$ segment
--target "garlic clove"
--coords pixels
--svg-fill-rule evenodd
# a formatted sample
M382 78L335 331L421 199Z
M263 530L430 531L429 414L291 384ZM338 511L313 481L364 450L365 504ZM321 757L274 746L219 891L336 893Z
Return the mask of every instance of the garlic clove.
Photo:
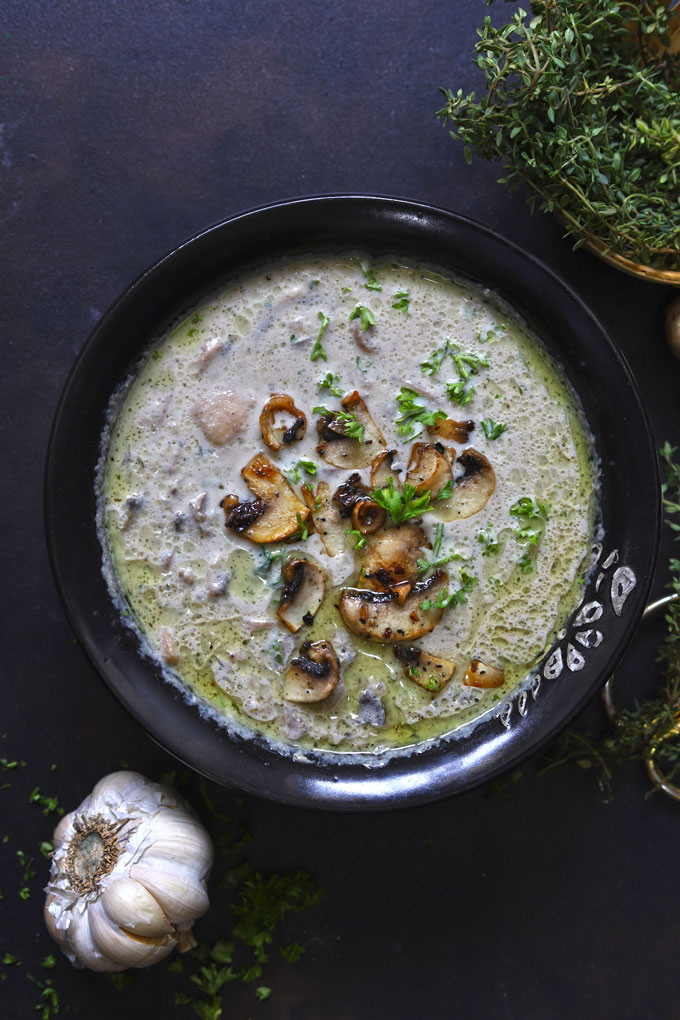
M191 816L183 812L167 812L155 818L152 836L148 846L148 853L184 864L191 862L192 867L199 875L206 875L213 862L213 845L208 835Z
M88 918L91 935L96 949L109 961L118 967L143 967L154 964L168 955L176 944L175 936L167 935L156 938L148 938L138 934L127 932L114 923L107 914L101 899L89 905Z
M81 911L76 907L70 914L68 927L65 932L65 943L63 947L66 954L72 962L77 962L92 970L102 972L122 970L125 965L114 960L96 945L90 925L90 911Z
M173 927L161 909L157 901L147 889L138 882L125 876L109 883L101 897L101 903L111 922L128 932L152 938L173 934Z
M138 881L155 897L164 913L173 924L181 923L195 919L208 909L209 901L204 885L189 866L174 862L169 862L165 857L146 852L141 859L130 868L130 877Z

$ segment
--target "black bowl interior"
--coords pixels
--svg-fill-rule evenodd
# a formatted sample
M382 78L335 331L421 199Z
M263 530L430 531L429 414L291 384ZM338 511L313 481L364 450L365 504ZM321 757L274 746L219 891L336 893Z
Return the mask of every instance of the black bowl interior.
M184 762L220 783L283 802L345 810L386 808L436 799L483 783L533 753L564 727L608 677L634 632L649 592L658 542L660 503L656 452L638 391L622 356L581 300L540 262L485 227L453 213L400 200L362 196L339 196L295 200L248 212L211 227L178 247L134 283L99 321L68 378L55 418L46 467L46 528L53 571L68 618L90 660L118 699L153 738ZM272 752L256 740L238 740L205 719L139 654L137 638L118 619L101 572L101 552L95 530L94 474L105 413L112 391L127 376L139 353L164 325L201 295L250 264L291 251L346 249L420 259L491 288L515 308L558 360L582 401L603 467L601 506L605 535L597 568L582 604L537 673L533 690L503 704L499 718L479 725L473 733L415 755L394 758L382 768L300 763Z

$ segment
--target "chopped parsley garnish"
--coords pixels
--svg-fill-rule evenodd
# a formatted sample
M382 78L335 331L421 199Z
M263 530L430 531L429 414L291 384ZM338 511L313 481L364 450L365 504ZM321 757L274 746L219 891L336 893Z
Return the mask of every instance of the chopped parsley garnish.
M369 326L376 326L376 321L374 315L366 306L359 304L355 308L349 315L349 322L359 317L362 331L366 332Z
M349 535L356 536L355 549L359 550L366 546L367 541L363 534L357 529L347 529L345 533Z
M490 440L495 440L508 429L508 425L504 423L495 423L492 418L481 420L482 428L487 439Z
M437 495L437 500L441 500L445 499L450 498L452 494L453 484L453 479L450 479Z
M396 398L401 414L396 423L398 432L408 439L413 438L417 434L413 426L416 422L428 426L436 425L437 420L447 417L446 413L440 409L433 412L429 412L425 404L416 402L421 399L419 394L414 390L407 387L401 387L400 392Z
M162 356L162 352L159 350L155 350L152 352L152 356L153 360L158 360L163 357Z
M343 397L343 391L339 385L339 375L328 372L324 378L318 381L317 385L323 389L328 389L332 395L339 397Z
M402 311L407 312L410 304L409 291L397 290L394 295L395 300L392 305L392 308Z
M272 552L267 545L262 545L262 551L263 559L257 565L254 572L258 576L264 579L270 572L275 562L279 561L282 565L287 553L287 549L285 546L281 548L275 548ZM276 582L270 582L276 587L281 581L281 574Z
M330 320L322 311L318 311L318 315L321 325L310 356L310 361L315 361L320 358L327 362L327 355L322 344L322 339Z
M51 813L56 813L60 815L64 815L64 809L59 806L57 797L48 797L40 793L40 788L36 786L29 795L29 803L40 805L43 809L43 814L48 815Z
M298 527L300 531L300 541L306 541L309 536L309 530L306 525L306 523L303 519L301 514L297 512L296 517Z
M301 470L304 470L307 474L314 475L316 474L318 467L315 462L304 458L303 457L289 467L283 469L284 474L290 478L295 482L299 482L301 477Z
M489 367L488 359L484 356L479 356L469 352L461 353L457 345L451 344L451 356L459 376L458 381L450 381L446 383L447 393L452 402L462 406L470 401L474 392L474 387L471 381L471 377L478 374L482 367Z
M511 506L509 511L511 515L517 517L519 526L515 530L515 539L524 545L524 550L518 562L521 572L526 573L533 571L534 556L532 556L532 549L537 550L542 540L549 514L547 505L528 496L523 496Z
M466 561L470 558L456 551L448 553L429 561L424 558L417 558L417 567L419 572L422 573L432 568L437 568L455 560L461 560Z
M364 427L359 421L355 413L343 411L332 411L322 405L313 408L313 413L318 414L327 419L331 419L333 423L338 423L343 426L343 430L346 437L356 439L359 443L363 443Z
M360 266L363 274L366 279L364 285L366 289L377 291L381 291L382 287L376 280L375 274L373 270L360 261Z
M443 346L435 350L426 361L420 363L421 372L432 376L439 370L447 354L457 349L447 337Z
M427 600L421 603L421 607L424 611L437 608L451 608L467 602L467 596L474 588L478 584L478 579L472 575L462 566L459 570L461 583L461 587L457 590L449 592L442 590L436 600Z
M433 546L433 555L436 559L440 552L444 534L444 524L440 522L436 524Z
M431 509L430 496L429 490L425 490L422 494L418 495L415 488L408 483L404 485L403 492L399 493L395 490L393 477L389 477L385 486L374 489L372 493L373 499L389 513L393 522L397 527L412 518L419 517L425 512Z
M487 524L486 528L479 531L477 535L477 540L483 547L482 556L489 556L498 552L499 548L499 542L492 524Z

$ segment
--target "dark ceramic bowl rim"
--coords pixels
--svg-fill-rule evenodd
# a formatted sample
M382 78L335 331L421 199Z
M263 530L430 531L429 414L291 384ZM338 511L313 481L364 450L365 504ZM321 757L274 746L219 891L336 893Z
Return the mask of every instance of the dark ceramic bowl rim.
M657 457L646 413L627 364L598 321L575 292L540 261L482 224L442 209L388 196L330 195L294 199L249 210L208 227L174 249L132 283L96 325L68 377L54 419L45 470L45 522L50 562L65 612L89 660L117 698L153 739L183 762L219 783L284 803L337 810L375 810L424 803L470 789L514 767L541 748L566 726L605 682L633 636L650 590L659 537L660 503ZM565 629L565 636L537 670L536 689L505 702L500 718L481 724L468 737L447 741L421 753L396 757L378 769L355 764L301 763L275 753L258 740L239 740L205 719L139 654L137 639L121 624L104 583L94 521L94 467L108 399L150 339L175 310L239 267L290 250L336 250L349 248L417 257L485 285L503 296L544 339L550 329L549 344L583 401L604 464L603 505L607 534L584 604ZM599 613L611 628L608 634L591 626Z

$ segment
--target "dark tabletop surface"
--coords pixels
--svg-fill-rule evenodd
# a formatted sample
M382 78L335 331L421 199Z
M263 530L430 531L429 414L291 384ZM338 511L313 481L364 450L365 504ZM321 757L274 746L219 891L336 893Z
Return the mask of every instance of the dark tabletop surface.
M2 684L0 757L28 763L0 776L0 949L21 961L0 966L0 1017L29 1018L40 997L41 961L53 948L42 922L42 892L48 865L37 849L55 823L28 799L36 786L71 810L101 776L125 763L156 779L176 765L121 709L86 662L66 623L49 570L43 534L42 472L51 419L70 366L98 317L136 275L186 236L234 212L291 196L336 192L391 194L436 204L481 220L540 257L590 303L628 359L647 406L656 440L680 441L680 368L663 341L663 312L673 291L618 274L586 252L573 252L554 219L530 216L522 198L498 185L499 167L466 161L433 115L440 104L438 86L478 87L480 74L470 61L477 28L487 11L482 1L375 4L305 0L285 5L269 0L164 0L64 3L8 1L0 21L0 151L4 370L2 376L3 485ZM445 802L389 814L337 815L285 807L208 787L220 810L252 833L248 859L263 871L307 870L324 892L319 903L291 923L290 935L307 946L306 956L292 965L273 954L264 978L273 996L261 1004L250 987L226 986L224 1015L240 1020L442 1017L610 1020L678 1017L680 909L676 885L680 806L650 790L642 766L634 762L615 775L613 800L606 804L592 773L570 766L544 774L531 762L504 791L476 791ZM118 992L104 977L75 971L61 956L50 975L67 1017L194 1016L189 1006L173 1006L174 985L163 963ZM619 670L622 701L650 691L656 629L641 634ZM604 727L598 698L575 724L582 730ZM663 592L669 544L666 537L652 594ZM203 937L219 936L221 919L211 914ZM34 859L25 881L17 850Z

